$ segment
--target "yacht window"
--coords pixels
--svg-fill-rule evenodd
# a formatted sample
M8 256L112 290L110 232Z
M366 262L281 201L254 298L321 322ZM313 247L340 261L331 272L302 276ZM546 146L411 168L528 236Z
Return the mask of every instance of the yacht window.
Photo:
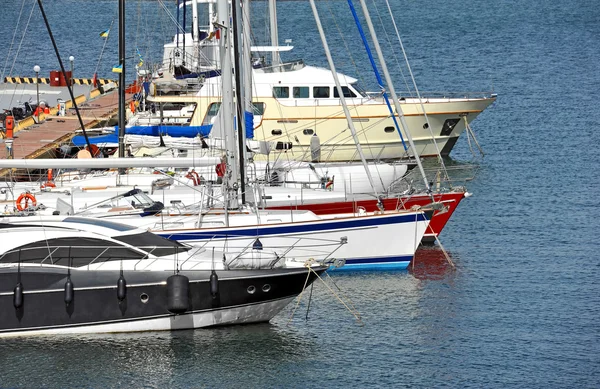
M293 97L296 98L309 98L309 87L293 87Z
M264 114L265 108L265 103L259 102L257 103L253 103L253 114L258 116L262 116Z
M277 135L275 136L282 135L282 130L280 129L275 129L271 131L272 135Z
M164 238L150 232L142 232L144 233L126 235L113 237L113 239L126 243L159 257L183 252L190 250L191 246L184 245L176 241Z
M449 136L459 121L461 119L456 118L454 119L447 119L444 123L441 131L440 136Z
M367 97L367 93L365 89L360 86L356 83L355 84L351 84L352 89L357 92L360 96L365 97Z
M386 133L390 133L395 132L395 128L390 126L389 127L385 127L384 130Z
M207 111L206 115L202 123L202 125L207 125L212 124L214 119L218 113L220 108L221 104L220 102L214 102L216 103L211 103L208 108Z
M147 253L134 250L128 247L121 246L118 242L107 240L84 237L65 237L61 238L54 238L27 244L16 248L0 256L0 263L13 263L22 262L52 264L56 265L78 267L87 265L91 263L97 263L109 261L117 261L131 259L142 259L146 258Z
M304 135L312 135L314 133L313 129L304 129L303 132Z
M275 86L277 87L273 87L273 97L276 98L289 98L289 87L285 87Z
M330 88L326 86L320 86L316 87L313 87L313 97L316 98L329 98L330 96Z
M355 98L356 96L356 94L346 86L342 86L342 91L345 98ZM337 87L334 87L334 96L335 98L339 98L339 95Z

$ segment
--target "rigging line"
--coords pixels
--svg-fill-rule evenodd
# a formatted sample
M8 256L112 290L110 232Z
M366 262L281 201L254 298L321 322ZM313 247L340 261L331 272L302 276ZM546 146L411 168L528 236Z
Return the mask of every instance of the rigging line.
M42 4L42 0L37 0L42 15L50 37L54 48L54 50L61 68L62 73L65 79L68 79L64 65L60 56L59 51L57 46ZM68 85L67 87L74 107L76 111L77 116L86 141L90 151L92 150L91 144L86 131L75 97L74 97L72 85Z
M166 14L176 27L178 33L182 33L185 34L185 31L182 26L178 21L172 14L164 3L164 1L162 0L158 0L159 6L160 4Z
M110 32L107 38L105 39L99 56L96 66L94 70L94 74L97 74L103 55L104 52L111 35L110 36ZM109 28L109 31L113 29L112 28L114 23L115 18L114 15Z
M380 89L383 97L385 101L396 129L401 139L405 152L408 152L408 148L404 140L398 121L389 101L385 87L371 51L370 47L368 43L357 14L353 4L352 0L347 0L350 9L355 21L355 23L358 29L370 62L374 72ZM409 129L405 127L405 131L408 133ZM397 115L400 115L399 111Z
M401 74L401 76L407 90L407 94L414 98L411 87L410 87L401 65L396 54L395 45L393 45L390 38L387 30L384 23L378 8L374 0L372 5L374 6L381 26L382 26L388 46L392 53L392 57L398 68Z
M10 56L13 47L15 42L18 29L20 23L24 8L25 4L27 0L23 0L17 21L14 31L11 43L9 47L8 53L6 54L6 58L4 66L2 72L0 76L0 81L3 81ZM34 6L35 8L35 3Z
M340 37L346 49L347 54L349 57L353 66L358 79L362 85L367 85L363 76L363 72L359 71L359 70L352 52L349 47L345 38L347 34L342 32L337 21L335 14L332 10L330 5L330 1L327 1L328 8L332 16ZM359 108L355 108L356 110ZM336 10L337 12L337 7Z
M391 20L395 30L405 61L408 70L415 89L416 94L421 106L422 111L428 125L429 130L438 156L438 160L447 179L449 180L448 173L439 148L437 142L433 133L433 130L426 112L423 101L422 99L411 67L401 38L388 0L385 0Z
M23 31L23 34L19 43L19 45L12 64L9 74L13 74L13 71L21 48L23 44L23 42L27 33L28 27L31 21L32 17L35 7L35 2L34 2L26 25Z
M18 47L14 57L14 61L13 62L10 70L8 74L10 75L13 74L13 71L24 40L35 8L35 2L34 2L26 25ZM9 106L12 106L16 92L18 84L15 84L15 86L13 94L10 101Z

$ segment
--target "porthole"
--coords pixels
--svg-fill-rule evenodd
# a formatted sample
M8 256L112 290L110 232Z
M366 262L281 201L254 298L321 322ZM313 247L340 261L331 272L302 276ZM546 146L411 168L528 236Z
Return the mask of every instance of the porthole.
M304 129L303 132L304 135L312 135L314 134L314 130L312 129Z
M280 129L276 129L271 131L272 135L273 135L277 136L282 135L282 130Z
M140 296L140 298L141 302L145 304L146 303L149 301L149 297L146 293L142 293Z
M391 127L385 127L384 130L386 133L390 133L395 132L395 128L390 126Z
M428 129L429 128L429 124L428 123L424 123L426 124L423 124L423 129Z
M247 292L250 294L254 294L256 291L256 287L252 285L247 288Z
M269 284L264 284L262 288L262 291L266 293L270 291L271 289L271 285Z

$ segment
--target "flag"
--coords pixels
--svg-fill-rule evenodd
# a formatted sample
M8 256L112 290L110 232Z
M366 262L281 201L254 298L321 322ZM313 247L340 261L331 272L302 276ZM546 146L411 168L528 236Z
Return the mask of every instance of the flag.
M112 71L112 72L117 73L122 73L122 65L115 65L117 66L113 66Z
M213 37L217 39L220 39L220 29L215 29L217 30L212 31L207 38L207 40L211 40Z
M142 67L143 63L144 63L143 58L138 48L136 48L136 50L139 60L137 67L140 68Z
M99 34L100 37L107 38L109 35L110 29L108 29L104 31Z

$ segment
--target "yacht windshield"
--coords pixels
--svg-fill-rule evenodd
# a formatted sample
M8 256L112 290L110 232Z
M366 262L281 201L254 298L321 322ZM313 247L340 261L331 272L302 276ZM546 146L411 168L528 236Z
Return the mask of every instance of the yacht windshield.
M350 85L359 95L363 97L367 97L367 93L365 89L360 86L359 84L355 83Z

